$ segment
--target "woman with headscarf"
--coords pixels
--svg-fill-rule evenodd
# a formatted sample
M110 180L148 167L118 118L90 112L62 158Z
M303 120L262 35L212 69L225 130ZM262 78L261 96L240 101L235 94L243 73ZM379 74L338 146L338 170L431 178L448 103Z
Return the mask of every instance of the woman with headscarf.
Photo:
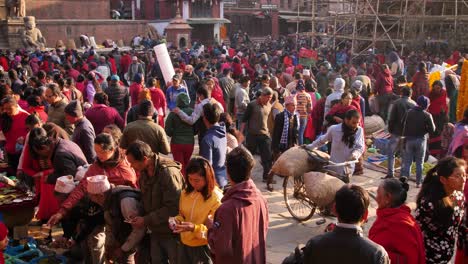
M403 75L404 67L404 63L396 52L391 52L389 55L390 66L392 77L395 79L402 75Z
M174 159L182 164L182 171L185 176L185 169L190 160L190 158L192 155L194 147L194 134L193 127L189 124L185 122L174 112L170 112L167 118L165 127L165 131L167 136L171 137L171 144L170 144ZM189 96L185 93L180 93L176 99L176 106L182 111L186 114L190 116L194 110L190 106L190 101Z
M140 92L144 89L144 80L143 76L139 73L138 73L133 77L133 81L129 88L129 92L131 99L131 105L132 107L138 104L138 100Z
M87 76L87 83L86 87L84 91L83 97L85 100L87 102L91 104L94 100L94 95L99 92L101 92L101 87L98 81L94 72L90 72Z
M436 127L435 132L430 135L429 142L429 153L435 157L440 158L441 156L445 156L445 153L442 153L441 140L441 135L444 125L448 123L448 116L447 93L445 89L444 89L441 81L435 81L432 86L432 89L429 96L430 102L431 102L429 106L428 111L432 116Z
M446 75L445 80L447 95L449 98L449 122L454 123L456 122L456 110L457 106L458 92L460 84L460 77L453 73L451 73Z
M412 82L412 87L411 87L413 91L412 94L412 98L415 102L418 97L422 95L425 96L429 96L429 74L428 74L426 65L424 62L420 62L418 66L418 72L417 72L413 75Z

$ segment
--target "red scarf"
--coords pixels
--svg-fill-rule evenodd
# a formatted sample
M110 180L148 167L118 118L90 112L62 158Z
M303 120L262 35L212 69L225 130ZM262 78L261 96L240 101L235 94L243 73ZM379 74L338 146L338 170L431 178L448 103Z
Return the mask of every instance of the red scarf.
M443 89L439 92L431 91L430 96L429 94L430 104L427 111L433 115L437 115L443 112L448 113L447 98L447 93L445 89Z

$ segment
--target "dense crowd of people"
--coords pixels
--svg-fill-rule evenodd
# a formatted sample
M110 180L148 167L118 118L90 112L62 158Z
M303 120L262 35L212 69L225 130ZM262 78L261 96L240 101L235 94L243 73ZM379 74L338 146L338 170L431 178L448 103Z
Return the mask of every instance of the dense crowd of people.
M92 263L214 263L265 263L268 222L267 203L253 181L254 154L258 154L263 171L262 177L269 190L273 190L276 179L269 173L274 161L287 150L299 144L329 152L332 162L359 161L348 170L348 166L332 167L338 177L347 183L352 182L351 174L364 174L363 155L366 150L364 121L366 116L377 115L384 120L391 136L387 145L388 172L377 191L377 219L369 232L369 238L363 237L361 225L368 219L369 194L359 186L348 184L337 192L333 212L339 220L333 231L311 239L303 251L303 263L390 263L449 263L457 247L457 261L464 261L467 246L464 189L468 157L468 109L461 120L456 120L457 98L463 59L457 51L447 60L460 66L444 72L445 79L430 81L428 72L442 61L425 53L412 53L404 59L395 52L372 55L352 61L346 48L335 52L320 52L314 65L303 65L297 50L288 44L269 41L258 45L235 43L232 48L225 45L204 46L196 42L191 50L169 49L175 73L170 80L164 80L160 64L152 51L120 51L116 49L107 54L100 54L92 48L82 53L72 50L57 50L29 52L20 51L0 53L0 126L4 139L3 149L11 174L28 183L39 197L37 220L52 226L60 223L70 259ZM416 189L420 187L415 218L405 204L413 160L416 164ZM423 177L423 163L429 153L441 160ZM395 179L395 155L401 157L402 166L400 179ZM0 240L7 236L0 224ZM198 156L193 157L196 141L199 148Z

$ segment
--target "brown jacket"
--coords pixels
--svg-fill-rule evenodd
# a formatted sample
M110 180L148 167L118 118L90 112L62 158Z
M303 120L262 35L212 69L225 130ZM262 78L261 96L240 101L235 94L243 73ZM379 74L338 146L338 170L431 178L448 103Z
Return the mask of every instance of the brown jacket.
M270 113L268 117L268 121L267 124L270 135L270 138L273 134L275 123L275 121L274 112L277 112L273 110L277 110L278 111L277 114L282 113L284 110L284 108L279 101L280 100L276 100L272 105Z
M150 119L139 119L128 124L124 130L123 135L121 139L120 147L124 149L128 148L129 145L137 140L140 140L148 144L151 148L153 152L167 155L170 151L170 147L167 136L163 128L154 122Z
M153 233L159 237L165 236L168 237L172 235L172 231L169 229L168 222L168 218L179 214L179 199L182 188L183 190L184 179L181 171L181 164L170 159L156 155L155 156L155 171L154 175L147 175L146 171L141 171L139 182L139 184L142 194L142 202L144 209L144 215L145 224Z

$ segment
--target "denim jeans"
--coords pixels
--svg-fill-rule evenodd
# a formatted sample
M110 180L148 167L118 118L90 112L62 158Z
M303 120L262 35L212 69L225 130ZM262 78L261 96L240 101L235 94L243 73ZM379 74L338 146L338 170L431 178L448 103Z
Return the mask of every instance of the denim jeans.
M422 182L422 177L423 165L426 149L426 137L407 137L405 147L405 154L403 158L402 168L401 172L401 176L410 177L410 170L413 160L415 161L416 165L416 183L419 184Z
M400 136L393 134L392 134L387 144L387 157L388 155L387 175L392 177L394 176L394 172L395 154L398 150L400 150L401 161L402 160L403 161L404 148L400 149L398 149Z
M300 120L299 128L298 143L299 145L303 145L304 138L304 134L307 124L307 117L301 117Z

